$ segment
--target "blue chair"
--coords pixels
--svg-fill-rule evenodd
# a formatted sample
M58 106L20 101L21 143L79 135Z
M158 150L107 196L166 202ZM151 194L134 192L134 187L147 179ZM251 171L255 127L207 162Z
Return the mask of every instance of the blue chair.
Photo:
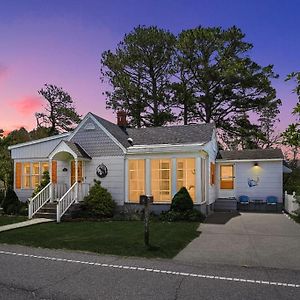
M275 196L268 196L266 199L267 206L268 205L277 205L278 201L278 198Z
M249 204L249 197L245 195L241 195L240 197L239 195L239 200L240 204Z

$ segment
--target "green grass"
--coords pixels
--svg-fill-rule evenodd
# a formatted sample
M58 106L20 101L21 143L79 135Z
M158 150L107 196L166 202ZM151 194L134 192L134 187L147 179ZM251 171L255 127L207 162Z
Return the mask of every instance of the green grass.
M23 216L12 216L0 215L0 226L16 223L24 221L28 220L27 219L27 217Z
M0 233L0 243L15 244L38 247L48 248L77 250L116 255L129 256L156 257L169 258L173 257L191 241L200 234L196 231L200 223L192 222L180 222L176 223L152 222L150 226L150 240L151 248L147 249L144 245L143 240L143 223L139 221L125 221L93 222L86 221L82 222L63 222L59 224L53 223L41 224Z

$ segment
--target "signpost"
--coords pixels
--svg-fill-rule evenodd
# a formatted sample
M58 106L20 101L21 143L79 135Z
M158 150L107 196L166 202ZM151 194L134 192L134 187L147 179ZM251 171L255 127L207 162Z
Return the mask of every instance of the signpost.
M144 240L145 246L149 247L149 226L150 208L150 204L153 203L153 196L147 195L140 195L140 204L144 205Z

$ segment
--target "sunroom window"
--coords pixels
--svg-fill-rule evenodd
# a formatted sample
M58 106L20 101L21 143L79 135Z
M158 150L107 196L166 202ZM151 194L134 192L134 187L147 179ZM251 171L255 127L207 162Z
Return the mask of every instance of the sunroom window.
M153 159L155 160L151 160L151 184L152 194L154 197L154 202L170 202L172 197L171 192L171 160L167 159Z
M177 159L177 191L182 187L186 187L186 188L194 202L195 200L195 159L193 158L186 158L182 159Z
M129 160L129 175L128 173L129 179L129 201L135 203L139 203L139 199L140 195L145 194L145 160Z

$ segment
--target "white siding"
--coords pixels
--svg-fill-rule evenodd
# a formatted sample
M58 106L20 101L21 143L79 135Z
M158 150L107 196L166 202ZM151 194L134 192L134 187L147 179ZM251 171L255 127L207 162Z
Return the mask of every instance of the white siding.
M211 203L215 202L217 192L216 191L217 187L217 183L215 179L215 184L213 185L210 184L210 175L211 177L210 163L215 163L216 158L218 150L218 146L216 136L215 130L214 130L212 138L212 140L204 146L204 150L208 153L207 172L206 176L207 176L208 195L207 204L211 204Z
M60 141L64 139L67 140L67 136L59 138L58 138L47 141L44 141L30 145L28 145L17 148L11 150L12 159L16 159L14 160L21 159L44 159L48 157L48 156L60 142Z
M257 167L254 166L254 161L252 162L234 162L235 176L234 187L235 187L233 191L229 190L228 191L219 189L219 167L221 163L218 163L217 183L218 185L218 197L225 197L231 194L237 198L241 195L246 195L250 197L250 199L266 199L266 197L272 195L278 197L279 202L282 202L282 186L283 182L282 161L267 161L259 162ZM248 179L258 180L258 186L249 187L248 183Z
M110 157L98 157L94 158L90 161L85 162L84 174L85 182L90 183L92 186L94 179L100 180L103 187L107 188L110 193L111 193L114 200L119 205L123 205L125 199L124 194L125 196L124 176L125 162L123 156L114 156ZM108 171L108 175L104 178L99 178L96 174L96 168L102 163L107 167Z

